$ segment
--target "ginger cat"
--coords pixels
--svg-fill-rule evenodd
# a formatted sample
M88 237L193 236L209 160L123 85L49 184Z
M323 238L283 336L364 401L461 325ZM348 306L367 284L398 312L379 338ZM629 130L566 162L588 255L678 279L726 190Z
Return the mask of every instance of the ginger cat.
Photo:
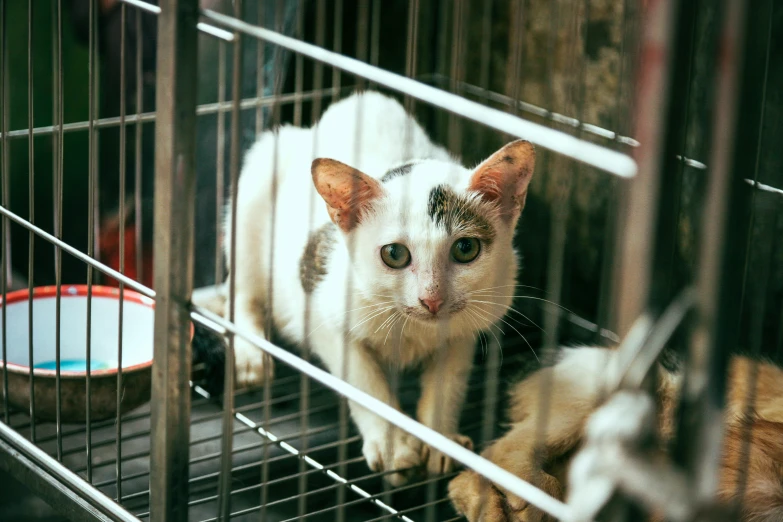
M608 348L584 348L563 349L561 359L553 366L539 370L513 387L509 415L512 425L506 434L483 451L482 455L507 470L533 483L558 499L563 499L562 480L536 466L534 451L538 437L539 389L551 390L549 398L550 409L543 447L539 449L545 464L565 457L565 466L570 462L569 456L579 445L587 419L598 407L606 370L615 351ZM737 502L743 473L743 446L750 428L751 442L747 465L746 486L738 517L743 522L764 522L783 521L783 369L759 361L753 413L748 419L745 415L745 403L751 384L748 379L753 362L746 357L734 356L730 362L727 399L725 414L726 424L717 501L722 505L731 506ZM492 484L471 469L463 472L449 484L449 496L455 508L471 522L528 522L553 519L530 504ZM678 392L679 376L659 367L661 379L658 398L660 406L659 427L664 442L670 440L673 432L672 416ZM542 379L550 381L541 389Z

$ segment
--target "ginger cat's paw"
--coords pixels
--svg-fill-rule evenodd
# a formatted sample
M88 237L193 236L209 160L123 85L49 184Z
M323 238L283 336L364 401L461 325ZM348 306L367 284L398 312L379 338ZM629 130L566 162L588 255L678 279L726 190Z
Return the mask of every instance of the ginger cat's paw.
M458 513L466 517L469 522L554 522L554 518L511 493L505 492L474 471L470 470L463 472L450 482L448 489L449 497ZM551 495L558 499L562 498L562 490L558 480L550 475L542 472L539 478L538 486Z
M511 518L504 496L487 480L472 470L468 470L461 473L449 483L448 490L449 497L456 511L470 522L510 522L516 519Z
M399 471L385 476L386 480L393 486L399 486L407 482L413 476L422 465L421 452L421 442L417 439L396 427L392 427L391 430L381 430L376 434L364 438L363 453L371 470L378 472Z
M426 470L429 475L436 475L448 473L455 469L455 463L452 458L444 454L440 451L427 445L422 445L422 460L426 465ZM469 450L473 450L473 442L469 437L458 434L451 434L446 436Z
M259 386L264 383L265 379L273 377L274 371L274 363L271 357L259 348L243 339L236 336L234 344L235 370L236 388L246 388Z

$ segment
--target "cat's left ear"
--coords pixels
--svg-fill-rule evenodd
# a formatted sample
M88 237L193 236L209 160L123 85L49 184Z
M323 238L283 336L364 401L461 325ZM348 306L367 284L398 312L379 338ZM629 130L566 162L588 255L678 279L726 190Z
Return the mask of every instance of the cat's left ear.
M327 204L327 209L333 222L345 232L351 231L359 222L373 201L383 196L384 190L379 181L354 168L333 159L317 158L312 163L311 171L315 188Z
M506 219L510 220L518 216L524 207L528 187L533 175L535 164L535 148L530 142L523 140L518 140L508 144L496 152L477 167L470 179L469 189L481 193L482 199L498 204L501 210L501 215Z

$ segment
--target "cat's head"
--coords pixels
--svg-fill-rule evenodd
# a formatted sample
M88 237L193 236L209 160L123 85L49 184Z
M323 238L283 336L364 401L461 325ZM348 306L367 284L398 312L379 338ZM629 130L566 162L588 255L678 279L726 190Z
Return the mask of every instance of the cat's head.
M473 329L483 329L504 315L514 293L517 261L512 245L515 226L524 205L535 162L535 149L529 142L519 140L505 146L472 170L451 162L432 160L415 161L392 169L379 180L333 159L315 159L312 172L315 187L326 203L330 217L346 237L355 271L354 286L367 297L393 305L395 310L419 323L434 324L441 320L459 317Z

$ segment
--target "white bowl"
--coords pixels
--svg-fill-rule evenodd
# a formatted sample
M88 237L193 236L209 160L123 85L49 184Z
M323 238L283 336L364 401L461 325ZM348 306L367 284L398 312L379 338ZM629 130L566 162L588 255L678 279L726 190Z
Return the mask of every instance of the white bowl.
M27 290L8 293L4 305L5 321L0 317L7 359L8 402L25 411L30 411L30 335L32 331L33 372L36 419L51 420L56 418L56 383L57 341L56 286L35 287L31 301ZM117 396L120 305L118 288L93 285L91 293L90 358L90 401L91 420L105 419L117 415ZM61 290L60 321L60 377L61 419L65 422L85 421L87 408L87 319L88 287L84 285L62 285ZM154 301L133 291L123 290L121 414L149 401L154 340ZM29 319L32 300L32 330ZM4 343L0 337L0 349Z

